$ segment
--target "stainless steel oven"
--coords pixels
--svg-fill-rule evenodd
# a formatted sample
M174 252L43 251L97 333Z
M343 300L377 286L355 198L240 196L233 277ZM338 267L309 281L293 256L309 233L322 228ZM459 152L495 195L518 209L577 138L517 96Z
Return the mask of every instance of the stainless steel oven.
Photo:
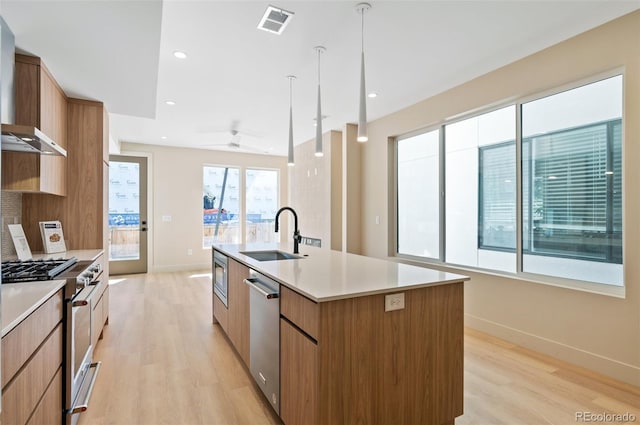
M50 280L65 280L64 293L65 304L64 317L64 333L65 345L63 370L64 374L64 409L63 413L66 425L75 425L79 419L79 414L88 409L88 402L101 364L92 362L93 349L92 344L92 315L91 294L102 277L100 261L79 261L73 257L66 259L48 259L21 261L8 261L2 263L2 284Z
M65 287L65 301L66 305L65 314L65 402L64 409L66 425L75 425L79 419L79 414L87 410L90 398L101 364L92 362L93 351L92 340L92 305L91 296L102 275L99 262L85 261L78 263L59 277L68 281Z
M228 307L227 300L227 291L228 285L227 278L228 276L227 271L228 261L227 256L213 249L213 288L214 292L223 303L224 305Z

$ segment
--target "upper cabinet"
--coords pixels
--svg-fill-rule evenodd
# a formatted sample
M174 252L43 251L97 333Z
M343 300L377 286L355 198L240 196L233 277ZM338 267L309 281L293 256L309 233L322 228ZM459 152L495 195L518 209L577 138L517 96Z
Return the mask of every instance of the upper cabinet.
M54 219L62 221L67 249L90 249L101 248L106 250L108 243L108 166L104 161L105 138L108 134L108 113L101 102L89 101L69 98L67 104L67 162L69 173L66 197L24 193L22 200L22 221L25 233L33 251L43 250L38 222Z
M17 54L15 65L15 124L33 126L38 128L62 147L67 149L67 97L40 58ZM67 181L66 177L67 159L63 157L14 152L2 152L2 190L41 193L67 196Z

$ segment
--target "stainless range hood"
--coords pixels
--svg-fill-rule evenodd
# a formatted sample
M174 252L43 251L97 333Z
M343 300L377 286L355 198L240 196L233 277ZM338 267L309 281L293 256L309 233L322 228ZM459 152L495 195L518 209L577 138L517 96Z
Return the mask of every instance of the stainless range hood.
M2 137L1 135L2 150L7 151L12 151L53 155L67 156L66 150L64 149L35 127L9 124L2 124Z
M14 82L15 60L15 38L5 21L0 16L0 73L2 77L0 82L1 120L1 147L3 151L11 151L40 154L67 156L66 150L61 147L38 129L32 126L15 125L15 93Z

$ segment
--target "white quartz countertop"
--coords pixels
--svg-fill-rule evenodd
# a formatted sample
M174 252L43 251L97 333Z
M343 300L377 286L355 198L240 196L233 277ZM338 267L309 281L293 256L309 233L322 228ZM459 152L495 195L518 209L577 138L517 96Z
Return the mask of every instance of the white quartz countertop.
M280 244L215 244L213 248L276 280L287 287L317 302L327 301L383 293L395 292L402 290L467 281L470 277L451 273L379 259L325 249L300 246L300 254L305 258L274 261L258 261L241 253L248 251L257 251L275 249L291 253L290 245Z
M1 288L2 298L1 304L2 306L2 336L4 336L60 289L65 285L65 280L50 280L48 281L26 282L7 284L2 284ZM95 260L105 251L101 249L89 249L85 250L71 250L64 252L49 254L33 254L33 259L55 259L76 257L80 261Z
M48 280L50 281L29 282L25 282L10 284L3 284L1 288L2 290L2 338L18 325L22 321L65 285L65 280Z

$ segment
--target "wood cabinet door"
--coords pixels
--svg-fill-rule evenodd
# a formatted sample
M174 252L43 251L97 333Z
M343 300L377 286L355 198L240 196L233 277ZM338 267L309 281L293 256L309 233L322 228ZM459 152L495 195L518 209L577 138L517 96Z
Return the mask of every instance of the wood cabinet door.
M40 130L54 140L57 144L66 149L67 145L67 102L65 94L51 75L41 64L39 77L40 81L40 121L39 126Z
M92 300L93 306L91 321L91 337L92 341L91 342L94 348L95 349L100 333L102 329L103 305L103 297L96 293L93 302Z
M228 260L228 307L229 311L228 326L228 336L247 367L249 367L250 361L250 328L249 287L244 283L244 279L249 278L249 268L242 264L230 258Z
M62 392L63 387L62 376L62 367L60 367L53 380L49 385L39 404L33 413L27 424L28 425L55 424L60 423L61 407L63 405Z
M281 344L281 386L280 390L281 396L280 417L286 425L312 425L318 423L318 399L319 395L318 386L318 346L309 338L294 327L287 320L280 318Z
M212 294L213 304L213 312L214 324L217 320L224 332L228 335L228 310L222 302L215 293Z
M15 74L16 115L15 124L37 127L62 147L67 149L67 98L39 58L21 55L16 55ZM5 159L3 154L2 189L26 192L45 193L63 196L67 196L67 161L65 157L8 152Z

